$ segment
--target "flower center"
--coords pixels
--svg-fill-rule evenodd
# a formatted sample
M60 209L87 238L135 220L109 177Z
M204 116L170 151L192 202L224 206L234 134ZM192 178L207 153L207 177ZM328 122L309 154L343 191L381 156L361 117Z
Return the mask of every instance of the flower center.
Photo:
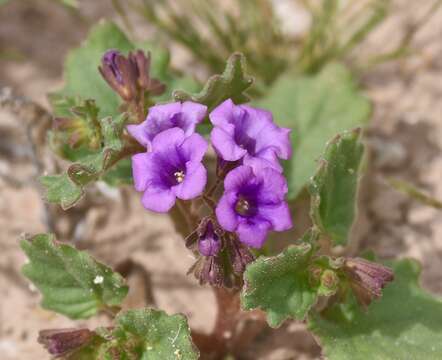
M250 204L246 199L242 198L240 198L237 202L235 206L235 210L238 214L242 216L246 216L249 214L250 210Z
M185 179L185 175L183 171L178 171L174 173L174 176L177 182L178 183L182 183L184 180Z

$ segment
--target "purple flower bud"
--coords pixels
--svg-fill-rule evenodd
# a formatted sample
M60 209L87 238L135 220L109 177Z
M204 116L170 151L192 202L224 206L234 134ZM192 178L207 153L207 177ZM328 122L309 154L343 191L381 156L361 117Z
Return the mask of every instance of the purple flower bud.
M216 209L216 214L219 224L227 231L236 232L241 242L251 247L260 248L266 240L267 233L271 230L278 231L284 231L293 227L288 206L284 199L288 189L284 177L277 171L271 168L256 168L255 170L248 166L239 166L227 174L224 183L224 193L220 200Z
M271 112L265 110L251 107L246 105L235 105L229 98L213 110L209 116L214 128L211 134L211 140L215 149L221 158L227 161L237 161L242 159L244 165L248 165L254 167L271 167L282 173L282 168L277 158L288 159L291 155L290 129L286 128L281 128L274 124Z
M165 85L158 80L150 78L150 54L146 55L140 50L130 54L126 57L117 50L112 49L107 51L102 58L102 62L99 70L106 82L120 95L122 99L129 102L141 98L145 92L155 95L161 94L165 89Z
M135 189L140 192L144 192L142 203L146 209L158 212L168 212L175 203L176 199L189 200L201 195L207 182L207 171L201 162L208 147L208 143L199 134L193 134L186 138L184 131L175 127L162 132L153 139L151 152L135 154L132 158L132 166Z
M236 275L242 276L246 268L246 266L254 260L254 256L246 246L238 241L233 236L229 244L228 249L229 255L233 270Z
M117 59L122 56L121 55L119 51L112 49L106 52L103 56L102 61L104 66L108 67L112 73L118 83L123 84L123 77L120 69L117 63Z
M85 328L83 329L74 329L63 329L43 330L39 332L38 343L43 344L50 354L57 357L62 356L85 345L90 342L95 334L96 333Z
M198 247L200 254L207 257L210 256L214 256L218 254L221 249L222 245L221 239L216 233L213 225L212 220L208 220L205 225L205 228L199 239L198 243Z
M182 129L186 137L192 135L195 131L196 125L202 121L206 115L207 107L203 105L188 101L183 103L177 102L165 104L157 105L150 108L148 115L145 121L138 125L128 125L127 130L138 142L149 150L151 149L152 142L156 135L168 129L176 127Z
M344 270L348 277L350 282L350 285L359 303L366 307L371 303L373 299L379 299L382 295L382 289L386 286L387 282L393 281L394 277L393 271L389 268L380 264L376 263L360 258L346 258L344 264Z
M162 94L165 90L166 86L157 79L150 78L150 71L151 57L149 52L146 56L142 50L138 50L134 53L129 53L129 60L134 64L137 71L137 80L138 86L153 95L158 95Z
M118 51L113 49L107 51L102 58L102 63L99 70L103 77L112 88L115 91L120 95L123 100L128 101L134 100L137 96L137 71L136 65L131 62Z

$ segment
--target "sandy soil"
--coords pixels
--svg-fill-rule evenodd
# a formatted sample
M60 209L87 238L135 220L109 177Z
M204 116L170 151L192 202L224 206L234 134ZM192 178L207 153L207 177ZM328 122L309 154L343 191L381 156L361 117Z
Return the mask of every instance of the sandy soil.
M0 278L0 352L4 360L49 358L35 340L39 329L74 326L74 322L41 309L39 295L19 273L25 259L17 244L21 234L47 231L46 213L57 218L56 230L62 237L69 238L82 248L87 248L99 259L114 266L130 259L135 265L128 281L132 286L125 307L139 307L152 304L170 312L182 312L187 315L192 326L208 332L213 324L215 310L210 289L198 286L194 280L184 275L192 261L180 238L173 230L167 217L147 213L141 207L135 193L129 188L114 192L100 186L92 191L78 209L70 210L66 217L55 207L45 208L39 190L35 185L36 167L22 118L0 110ZM355 240L355 249L372 248L382 257L414 257L423 263L423 285L432 292L442 295L442 213L413 200L391 188L386 180L391 177L410 181L442 200L442 155L442 56L442 10L419 33L415 43L416 53L405 60L370 71L361 78L375 106L373 121L366 137L371 149L371 164L364 178L360 199L361 209ZM15 91L46 106L45 93L61 85L61 70L63 59L68 49L79 44L94 21L112 13L105 1L83 2L86 6L79 17L50 2L43 2L38 8L31 2L13 2L0 9L0 50L15 60L0 57L0 87L7 85ZM275 331L265 331L246 355L246 359L278 360L319 358L319 349L301 324L291 323ZM427 0L413 6L404 0L397 2L394 16L361 52L382 48L411 21L419 17ZM75 322L75 326L105 324L110 320L103 316L92 320Z

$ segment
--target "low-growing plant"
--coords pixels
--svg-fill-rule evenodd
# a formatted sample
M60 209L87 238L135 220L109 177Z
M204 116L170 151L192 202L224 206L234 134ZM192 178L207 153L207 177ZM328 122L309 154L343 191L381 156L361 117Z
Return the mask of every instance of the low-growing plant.
M229 355L239 356L261 331L265 323L276 328L286 321L304 321L329 359L439 359L442 353L441 330L442 303L418 287L419 264L410 260L378 261L373 254L349 255L359 182L364 173L365 153L362 128L370 114L371 104L360 92L349 71L342 64L328 61L313 73L277 79L269 91L254 97L252 76L247 73L246 58L240 51L231 54L222 73L211 76L201 88L190 76L171 70L166 50L150 44L133 44L114 23L103 22L93 28L86 42L68 56L65 69L65 88L50 95L54 114L53 127L48 138L54 152L69 163L65 173L41 177L48 202L58 203L65 210L75 206L86 195L86 188L101 180L114 187L132 183L145 210L169 215L195 261L189 272L201 285L210 286L215 293L218 313L213 332L202 334L189 328L184 314L171 315L154 308L120 310L129 289L121 275L70 244L58 242L52 234L41 234L22 240L21 245L29 260L22 272L42 293L42 306L73 319L84 319L105 311L114 320L111 326L92 329L81 328L41 330L39 340L53 356L68 359L222 359ZM307 195L310 199L310 226L299 239L292 236L294 204ZM269 235L285 231L287 240L282 251L275 250Z

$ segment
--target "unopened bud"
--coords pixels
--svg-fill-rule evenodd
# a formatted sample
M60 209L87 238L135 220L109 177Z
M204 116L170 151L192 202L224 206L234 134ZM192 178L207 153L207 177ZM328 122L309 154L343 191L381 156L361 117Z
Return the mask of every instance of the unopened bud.
M198 249L201 255L206 256L216 256L219 252L221 250L222 244L220 237L216 234L214 225L212 220L208 220L204 225L205 226L201 229L200 236L198 242Z
M52 356L59 357L68 354L68 353L80 348L85 345L91 341L95 334L94 332L87 329L53 329L49 330L43 330L39 332L38 342L44 346Z
M238 241L235 237L232 237L228 247L229 255L233 270L236 275L242 275L246 268L246 266L254 260L254 256L250 251L247 246Z
M350 282L350 285L359 303L364 306L368 306L372 301L374 299L380 298L382 295L382 289L386 286L387 282L391 282L394 278L394 273L389 267L360 258L347 258L344 263L344 270Z

